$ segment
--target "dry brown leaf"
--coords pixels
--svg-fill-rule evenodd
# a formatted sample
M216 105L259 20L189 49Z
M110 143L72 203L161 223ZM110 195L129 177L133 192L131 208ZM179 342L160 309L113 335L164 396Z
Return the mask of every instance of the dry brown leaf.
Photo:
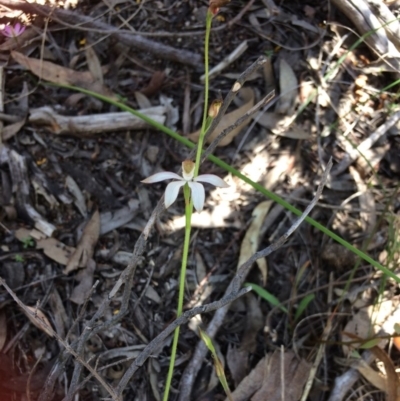
M221 132L232 125L241 117L252 107L254 106L254 97L255 99L254 91L250 88L245 87L241 89L240 94L243 99L244 103L242 106L224 116L211 135L207 139L208 143L212 142ZM240 132L248 123L248 120L234 129L225 137L221 141L217 146L227 146ZM200 129L188 136L189 139L197 142L200 134Z
M371 352L379 359L384 363L386 374L386 381L387 385L385 390L387 397L387 401L400 401L400 381L393 362L387 353L382 349L377 346L371 348Z
M150 101L147 97L147 96L142 93L138 91L135 91L134 94L138 107L138 109L144 109L151 108L152 106Z
M70 326L70 321L68 317L67 313L64 307L63 301L58 291L54 288L49 296L49 304L54 321L55 331L61 338L65 338L65 329Z
M32 323L51 337L53 337L54 333L51 325L45 314L39 309L37 307L25 306L22 310Z
M312 365L303 359L298 360L293 351L289 351L282 353L277 351L272 354L267 354L248 375L242 381L233 393L233 401L247 401L251 396L251 401L280 401L283 399L286 401L296 401L300 399ZM282 384L281 380L282 371L284 381ZM280 366L283 360L283 367Z
M75 251L75 248L67 246L61 242L54 238L47 238L36 241L36 249L42 249L46 256L47 256L58 263L62 265L66 265L71 257Z
M262 225L265 218L272 204L272 201L264 201L257 205L253 211L252 216L252 222L249 227L243 239L241 246L239 259L238 264L238 268L253 255L257 251L260 239L259 236ZM267 264L265 258L261 258L257 260L257 264L261 272L263 279L263 284L266 285L267 275Z
M370 366L361 358L359 358L356 362L351 365L351 367L357 369L363 376L363 377L375 387L379 389L384 392L386 391L387 384L385 378L381 376L379 372L375 370Z
M311 133L303 130L298 124L293 121L293 117L289 116L283 116L274 112L265 112L256 116L255 119L257 123L268 129L276 135L288 138L295 139L310 139Z
M26 118L25 118L22 120L6 126L4 127L2 133L2 137L3 141L5 141L11 138L20 131L20 130L24 125L26 121Z
M82 236L77 247L75 251L68 262L66 267L63 271L64 274L67 274L81 267L86 267L88 262L93 256L95 246L98 240L100 232L100 215L97 209L85 227L83 231Z
M7 328L6 315L4 310L2 308L0 311L0 351L2 350L6 341L7 335Z
M398 321L398 317L400 316L400 307L395 307L392 300L387 300L377 304L361 308L358 312L354 314L351 320L346 325L342 333L341 340L344 343L349 342L353 342L355 337L365 340L372 338L376 333L382 329L388 334L393 334L394 330L394 322ZM359 348L360 343L356 342L353 347L343 345L343 351L346 356L352 351L348 348Z
M369 349L375 356L383 362L386 378L384 378L362 361L356 361L355 366L364 377L373 385L381 390L386 392L387 397L386 398L387 401L400 401L400 381L393 362L388 354L378 346L374 346ZM361 338L352 334L350 337L356 340Z
M69 300L81 306L85 301L93 285L93 276L95 271L96 265L95 261L92 259L88 259L85 270L84 268L76 274L75 278L79 283L73 290Z
M88 67L94 81L96 81L102 84L104 83L103 73L101 65L98 57L92 46L87 46L85 51Z
M244 334L241 343L241 349L245 350L249 353L253 353L256 351L257 341L256 339L258 331L264 326L264 320L263 316L258 299L253 292L251 292L245 295L246 307L246 325Z
M279 65L279 74L280 94L275 108L275 112L280 114L289 115L293 113L298 92L298 82L293 70L289 64L282 58Z
M233 400L236 401L247 401L257 390L261 388L269 361L271 358L271 354L267 354L265 357L260 360L256 366L240 383L232 394ZM224 401L229 401L227 397Z
M246 375L246 372L248 363L248 359L249 353L247 351L235 346L229 345L226 358L228 368L234 381L235 386L236 388Z
M90 71L77 71L67 68L58 65L47 61L28 57L16 51L12 51L11 54L15 61L29 70L43 80L62 85L74 85L80 87L85 88L112 98L115 98L111 91L93 77Z
M283 354L283 359L281 352L275 351L271 357L267 368L264 374L262 386L251 399L251 401L281 401L282 399L286 401L298 401L302 394L304 386L308 378L311 366L306 360L302 359L298 360L293 351L288 351ZM283 372L283 383L282 380L282 370ZM283 361L283 367L281 366Z
M15 236L18 240L23 242L30 237L34 239L34 240L38 240L45 239L46 237L43 233L38 230L34 229L27 229L22 227L18 229L17 229L14 234Z
M150 81L146 87L141 90L142 94L149 97L154 95L160 91L164 81L165 77L165 72L163 71L155 71L152 76Z

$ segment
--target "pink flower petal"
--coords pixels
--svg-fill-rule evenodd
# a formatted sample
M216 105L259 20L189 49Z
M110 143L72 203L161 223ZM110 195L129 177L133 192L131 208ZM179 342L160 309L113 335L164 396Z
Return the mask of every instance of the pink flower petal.
M229 185L223 180L217 176L216 175L208 174L203 174L205 175L200 175L195 178L194 177L194 181L199 182L204 182L209 183L215 186L225 188L229 187Z
M193 202L194 207L196 211L201 212L204 206L205 196L205 191L203 185L199 183L195 182L190 182L189 180L188 184L191 189L191 194Z
M4 36L8 37L12 37L12 29L10 25L9 25L5 27L1 32Z
M184 184L185 186L185 181L175 181L168 184L165 192L165 196L164 203L166 208L167 208L174 203L177 198L179 192L180 186L181 188Z
M171 172L159 172L161 173L157 173L141 181L141 182L146 183L153 183L163 181L169 179L173 179L182 180L182 177L175 173Z

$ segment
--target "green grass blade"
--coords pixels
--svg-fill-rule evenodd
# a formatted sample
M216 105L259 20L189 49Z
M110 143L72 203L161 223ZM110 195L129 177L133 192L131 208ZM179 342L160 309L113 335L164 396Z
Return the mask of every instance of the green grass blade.
M281 303L276 297L263 288L257 285L258 284L248 283L243 284L246 286L250 286L252 289L254 291L265 300L273 306L276 307L280 308L283 312L288 313L288 311Z

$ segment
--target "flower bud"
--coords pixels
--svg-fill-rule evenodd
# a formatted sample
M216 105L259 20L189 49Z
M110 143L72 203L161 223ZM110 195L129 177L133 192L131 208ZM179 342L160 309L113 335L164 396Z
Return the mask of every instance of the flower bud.
M209 10L214 16L219 12L220 8L228 3L229 3L230 0L210 0L209 6Z
M214 100L210 106L208 112L208 116L214 119L215 118L216 118L222 105L222 101L220 100Z

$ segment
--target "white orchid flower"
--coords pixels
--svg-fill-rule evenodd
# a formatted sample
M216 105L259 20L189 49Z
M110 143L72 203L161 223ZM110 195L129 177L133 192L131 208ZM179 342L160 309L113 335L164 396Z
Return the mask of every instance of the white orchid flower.
M171 172L163 172L157 173L140 182L147 183L154 183L169 179L173 179L177 180L170 183L166 187L164 204L166 208L173 204L177 198L179 189L186 184L190 187L194 208L199 212L202 211L205 199L205 191L203 186L200 182L210 183L215 186L224 188L228 187L228 184L220 178L211 174L205 174L194 177L195 163L189 160L182 162L182 177L175 173Z

